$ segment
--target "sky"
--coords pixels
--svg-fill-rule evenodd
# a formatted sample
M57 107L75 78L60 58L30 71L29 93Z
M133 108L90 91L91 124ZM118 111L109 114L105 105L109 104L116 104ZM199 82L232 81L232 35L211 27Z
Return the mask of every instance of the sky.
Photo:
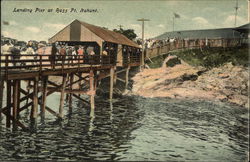
M55 34L76 19L112 30L120 25L125 29L134 29L139 38L141 35L141 22L137 21L137 19L144 18L150 19L150 21L145 22L145 38L151 38L157 36L166 32L173 31L173 17L174 13L180 15L180 18L175 18L175 31L180 30L191 30L202 29L221 28L234 27L235 15L235 10L236 0L154 0L100 0L88 1L84 0L80 1L74 0L69 1L65 0L50 1L46 0L42 1L35 1L1 0L1 35L25 41L31 40L46 41ZM238 0L238 7L237 26L238 26L248 23L248 14L247 0ZM93 10L97 12L80 12L81 8ZM19 9L33 10L31 12L13 12ZM41 9L45 9L43 13L39 11L35 12L36 8ZM72 8L76 9L77 12L70 12ZM58 12L58 9L65 12L67 9L67 13ZM4 21L9 23L9 25L4 25ZM52 12L48 12L48 9L52 9Z

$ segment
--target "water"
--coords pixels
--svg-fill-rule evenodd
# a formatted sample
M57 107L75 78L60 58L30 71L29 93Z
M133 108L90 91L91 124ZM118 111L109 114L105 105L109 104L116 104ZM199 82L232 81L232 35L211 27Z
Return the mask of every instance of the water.
M247 109L242 108L222 103L217 103L205 101L188 101L168 99L156 98L151 99L133 96L116 99L112 103L97 97L95 111L91 111L88 105L86 105L75 99L72 115L66 117L62 122L58 121L51 114L46 114L46 123L42 125L39 121L37 130L32 132L27 132L19 130L15 132L7 130L3 125L0 132L0 160L14 160L18 159L25 160L63 160L67 161L92 160L158 160L162 161L173 160L208 161L243 161L247 158L248 142L248 113ZM58 107L59 94L49 97L49 107ZM65 114L67 114L68 109L65 103Z

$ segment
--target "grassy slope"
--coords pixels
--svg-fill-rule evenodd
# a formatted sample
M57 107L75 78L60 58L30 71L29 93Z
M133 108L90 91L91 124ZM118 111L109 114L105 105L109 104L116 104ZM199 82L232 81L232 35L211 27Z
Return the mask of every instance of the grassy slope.
M249 54L248 47L242 47L240 48L232 48L228 49L218 48L203 49L202 51L199 49L193 49L181 51L173 52L171 52L171 55L175 55L177 56L189 64L193 66L202 66L207 68L211 68L220 66L228 62L232 62L234 66L235 65L239 65L248 66L249 60ZM156 68L161 67L163 60L170 54L166 54L152 59L153 63L147 60L147 64L151 67L149 68Z

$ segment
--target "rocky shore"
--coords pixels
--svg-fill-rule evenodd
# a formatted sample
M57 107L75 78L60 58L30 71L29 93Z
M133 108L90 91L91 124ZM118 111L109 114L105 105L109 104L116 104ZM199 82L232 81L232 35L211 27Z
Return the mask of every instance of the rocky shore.
M183 99L199 99L212 100L232 103L244 107L249 108L248 97L249 77L248 68L241 66L235 66L231 63L227 63L221 66L216 68L208 69L201 67L193 67L189 65L175 56L168 56L164 62L162 68L152 69L145 69L144 71L137 74L132 78L133 82L133 87L131 91L126 94L138 95L146 97L163 97Z

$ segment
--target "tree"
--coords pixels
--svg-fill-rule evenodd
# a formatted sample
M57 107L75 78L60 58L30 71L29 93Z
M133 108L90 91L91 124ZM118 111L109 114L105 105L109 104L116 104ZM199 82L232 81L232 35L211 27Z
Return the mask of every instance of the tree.
M112 31L122 34L128 38L128 39L133 40L137 37L137 35L134 31L134 29L125 29L125 30L121 28L119 29L115 29Z

